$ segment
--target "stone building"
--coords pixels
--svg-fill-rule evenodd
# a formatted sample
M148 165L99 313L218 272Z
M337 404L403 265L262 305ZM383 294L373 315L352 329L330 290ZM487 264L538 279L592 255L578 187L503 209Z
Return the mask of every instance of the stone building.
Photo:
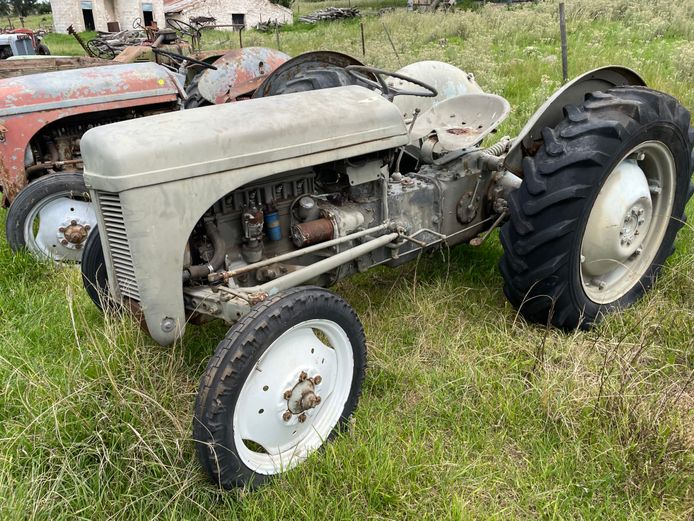
M259 22L275 21L285 24L290 24L294 21L291 9L275 4L267 0L165 0L164 9L167 18L177 19L188 23L190 18L201 17L213 17L218 28L224 30L237 30L243 28L254 28Z
M76 31L94 30L105 31L109 30L109 23L118 22L119 30L128 30L133 28L133 22L139 17L143 25L149 25L155 21L161 29L165 26L165 21L163 0L50 0L53 16L54 31L60 33L66 33L68 28L71 24Z

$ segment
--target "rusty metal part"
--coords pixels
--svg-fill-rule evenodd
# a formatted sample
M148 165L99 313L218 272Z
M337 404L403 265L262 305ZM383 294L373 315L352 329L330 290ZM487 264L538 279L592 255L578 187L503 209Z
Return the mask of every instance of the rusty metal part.
M259 303L267 299L269 295L265 292L259 291L260 292L256 292L249 295L248 300L251 305L254 305Z
M496 220L489 229L485 232L483 236L473 238L470 242L470 246L480 246L489 236L494 229L499 226L508 215L508 212L504 212L500 214Z
M335 235L335 231L333 223L329 218L322 218L302 223L293 225L291 231L291 237L294 244L299 248L327 241L333 239Z
M290 56L278 50L261 47L246 47L228 52L212 63L218 70L207 69L201 73L197 81L198 89L201 96L211 103L218 104L234 101L241 97L251 95L271 73L284 63L290 60Z
M282 417L285 422L289 421L292 417L292 415L291 411L288 410L284 412Z
M26 168L25 173L28 178L31 178L37 172L50 169L62 170L64 166L69 165L77 165L83 163L82 159L75 159L77 160L52 161L50 162L38 163Z
M283 397L287 402L287 410L282 417L286 421L290 420L292 414L299 415L299 422L305 421L306 417L305 412L316 407L321 403L322 399L316 392L316 386L321 383L322 379L318 374L312 378L308 377L307 372L303 371L299 374L298 381L293 388L284 392Z
M287 253L233 270L219 273L209 274L208 281L212 283L222 281L226 283L232 278L236 277L245 273L251 272L262 267L289 260L330 247L371 235L377 234L382 231L392 227L392 223L383 224L323 243L308 247L304 249Z
M76 220L72 220L69 226L65 227L60 227L58 231L63 234L63 235L67 241L72 244L79 245L85 241L87 237L90 225L83 225L79 224Z
M77 31L75 31L72 23L67 29L67 33L73 36L79 44L89 56L94 57L92 51L88 48L86 44Z
M48 125L58 120L72 116L155 104L174 103L178 101L179 93L176 81L169 71L153 63L108 66L79 70L68 70L4 79L0 80L0 119L7 130L4 142L0 142L0 186L7 201L11 202L15 196L27 183L24 160L27 148L36 134Z
M270 74L255 92L253 98L263 97L287 93L356 84L356 80L343 69L351 65L363 65L360 61L348 55L331 51L316 51L304 53L287 61Z

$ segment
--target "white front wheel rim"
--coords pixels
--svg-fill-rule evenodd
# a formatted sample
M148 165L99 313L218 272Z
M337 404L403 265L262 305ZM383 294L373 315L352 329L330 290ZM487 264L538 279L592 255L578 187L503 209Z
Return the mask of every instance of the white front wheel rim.
M71 192L67 191L53 194L43 199L32 208L24 223L24 239L27 249L36 255L50 258L58 262L77 262L81 260L82 250L89 233L96 225L96 217L93 205L89 202L78 200L71 197Z
M315 319L302 322L286 331L269 346L252 369L243 386L235 405L232 424L237 453L244 465L254 472L266 475L276 474L293 468L321 446L338 423L351 392L354 366L354 358L350 340L343 328L331 320ZM305 388L319 398L319 403L302 410L290 406L292 390Z
M630 291L641 279L653 262L660 248L669 224L673 206L676 174L674 158L668 147L660 141L646 141L632 149L609 174L594 203L583 236L580 256L581 280L585 294L596 304L607 304L618 300Z

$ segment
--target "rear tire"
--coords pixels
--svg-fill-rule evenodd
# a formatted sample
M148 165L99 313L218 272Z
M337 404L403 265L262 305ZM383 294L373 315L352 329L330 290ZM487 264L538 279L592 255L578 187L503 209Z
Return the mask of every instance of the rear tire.
M345 424L356 407L360 395L366 362L366 344L363 329L355 312L343 299L331 292L317 287L298 287L277 294L256 306L233 326L218 346L203 375L196 400L193 433L200 463L212 482L224 488L259 485L270 477L293 468L315 451L341 427Z
M544 142L537 154L523 159L524 181L508 200L511 218L502 228L501 239L505 252L499 265L505 281L504 293L528 320L565 328L587 328L596 323L607 313L627 307L637 301L652 285L666 259L671 255L676 234L686 220L684 209L691 192L690 179L694 163L689 112L670 96L644 87L622 87L590 94L581 106L566 106L564 120L553 129L543 129Z

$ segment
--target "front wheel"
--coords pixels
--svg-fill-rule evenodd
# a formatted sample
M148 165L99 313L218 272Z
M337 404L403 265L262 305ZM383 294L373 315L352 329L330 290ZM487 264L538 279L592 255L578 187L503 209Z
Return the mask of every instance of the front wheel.
M39 258L47 258L59 262L80 262L84 245L91 231L96 225L96 216L81 173L57 173L44 176L26 186L17 196L8 210L6 225L6 234L8 242L13 251L25 249Z
M690 115L675 99L665 94L644 87L621 87L589 95L582 105L565 107L565 119L554 128L543 130L544 143L535 156L523 158L524 184L509 197L511 219L502 229L501 238L505 252L500 264L507 297L531 321L553 324L562 328L589 327L599 321L604 314L630 306L651 287L663 264L673 251L676 234L686 220L684 209L691 192L690 179L693 168Z
M236 323L218 346L205 371L196 400L193 432L201 465L214 483L225 488L259 485L269 477L293 468L322 446L339 427L344 425L356 407L365 371L366 347L363 329L355 312L342 298L327 290L315 287L299 287L279 293L258 305Z

